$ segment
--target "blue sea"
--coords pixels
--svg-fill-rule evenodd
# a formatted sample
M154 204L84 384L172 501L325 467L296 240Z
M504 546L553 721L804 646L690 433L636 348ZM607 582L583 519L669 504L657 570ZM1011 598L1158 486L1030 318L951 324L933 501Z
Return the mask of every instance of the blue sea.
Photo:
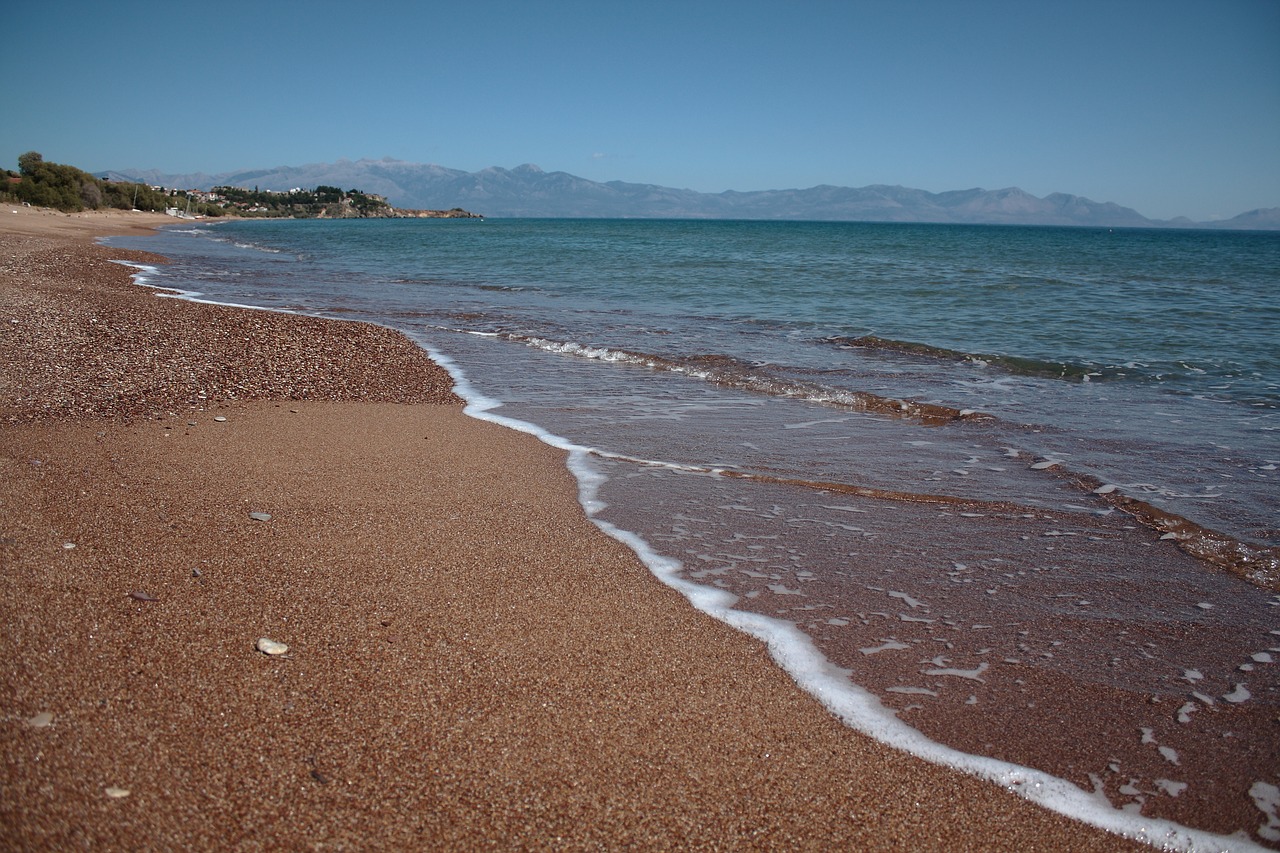
M451 370L472 414L526 430L568 451L586 512L699 608L766 641L779 665L850 725L901 748L991 779L1077 818L1186 849L1280 848L1280 233L795 222L509 219L184 222L153 237L109 241L166 255L173 263L144 270L141 279L191 298L382 324L402 330Z

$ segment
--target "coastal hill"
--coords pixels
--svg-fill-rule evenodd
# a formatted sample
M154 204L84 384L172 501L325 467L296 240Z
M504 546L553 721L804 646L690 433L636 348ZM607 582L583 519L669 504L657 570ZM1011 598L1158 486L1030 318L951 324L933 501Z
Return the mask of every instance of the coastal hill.
M561 171L547 172L529 163L512 169L493 167L471 172L386 158L212 174L172 174L135 170L96 173L102 178L205 189L221 185L285 191L294 187L324 185L359 186L401 208L434 208L460 206L494 217L571 217L763 219L1146 227L1183 227L1280 230L1280 207L1255 211L1227 220L1198 224L1187 219L1152 220L1124 206L1058 192L1039 198L1015 187L995 190L971 189L935 193L899 186L877 185L855 188L820 185L812 188L713 193L618 181L599 183Z

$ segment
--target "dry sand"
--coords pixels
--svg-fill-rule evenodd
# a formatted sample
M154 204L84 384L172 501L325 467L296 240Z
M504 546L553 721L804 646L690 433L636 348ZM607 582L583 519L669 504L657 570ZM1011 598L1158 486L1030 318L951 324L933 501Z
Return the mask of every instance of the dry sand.
M1048 812L992 785L899 754L843 726L777 668L759 643L696 612L584 517L561 454L527 436L464 417L442 372L404 338L383 329L180 302L128 284L128 270L106 260L137 255L91 245L89 237L157 224L163 217L129 214L72 217L5 206L0 212L0 733L4 767L0 797L0 846L10 849L507 849L514 848L1026 850L1119 850L1135 845ZM288 654L273 658L254 649L259 636L286 643Z

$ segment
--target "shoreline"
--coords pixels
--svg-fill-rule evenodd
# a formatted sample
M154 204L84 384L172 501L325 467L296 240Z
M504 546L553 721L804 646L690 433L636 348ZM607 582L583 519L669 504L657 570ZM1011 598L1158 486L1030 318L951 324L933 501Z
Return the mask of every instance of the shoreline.
M893 751L843 726L777 668L761 644L697 612L584 516L562 454L530 437L464 416L440 370L403 336L373 327L155 298L107 258L138 254L91 245L92 237L142 225L131 217L19 217L3 213L3 358L25 369L0 381L3 610L5 796L0 811L17 845L350 847L643 846L651 847L872 846L887 849L1143 849L1140 845L1052 814L992 785ZM259 635L289 644L289 654L273 659L253 649ZM385 346L366 364L357 357L371 342ZM404 395L411 382L426 382L432 393ZM30 323L57 336L12 330Z

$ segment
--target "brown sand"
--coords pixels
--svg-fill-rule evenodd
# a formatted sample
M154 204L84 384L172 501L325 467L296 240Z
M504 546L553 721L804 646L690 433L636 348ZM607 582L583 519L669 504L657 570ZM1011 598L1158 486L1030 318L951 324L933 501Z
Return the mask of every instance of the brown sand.
M698 613L583 517L561 454L526 436L466 418L451 397L447 377L406 340L383 329L184 303L130 285L127 269L104 261L132 254L89 245L87 237L155 223L149 216L71 217L0 209L0 725L0 846L11 849L784 848L938 850L1119 850L1135 845L1042 810L992 785L906 757L845 728L774 665L760 644ZM253 647L264 636L289 644L288 655L270 658Z

